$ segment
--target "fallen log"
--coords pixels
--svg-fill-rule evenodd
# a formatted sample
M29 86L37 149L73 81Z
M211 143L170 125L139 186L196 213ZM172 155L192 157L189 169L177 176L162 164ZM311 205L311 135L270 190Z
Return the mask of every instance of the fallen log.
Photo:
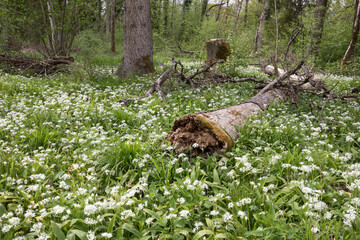
M39 75L43 75L43 74L47 75L66 71L65 65L72 63L75 60L71 57L67 56L61 56L48 59L41 61L35 59L22 57L13 56L0 54L0 69L1 69L7 72L18 72L21 74L27 73L31 73Z
M286 78L287 78L301 68L304 62L300 62L294 69L288 71L270 83L254 97L237 105L222 109L206 112L194 113L188 114L175 121L171 131L167 138L171 143L177 153L187 153L193 155L220 153L230 150L238 137L238 132L236 127L240 127L245 124L246 120L252 115L265 110L271 102L281 102L288 98L288 91L274 86Z

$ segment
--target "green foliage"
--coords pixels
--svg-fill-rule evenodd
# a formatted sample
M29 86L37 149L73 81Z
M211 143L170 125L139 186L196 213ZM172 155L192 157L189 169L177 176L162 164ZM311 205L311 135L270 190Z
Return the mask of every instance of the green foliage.
M117 100L141 95L150 85L171 63L162 56L155 56L156 60L166 64L154 76L134 77L128 82L110 75L116 66L96 67L96 78L85 75L58 75L48 78L14 76L0 73L0 218L0 239L13 239L17 237L61 239L174 239L239 239L317 239L340 238L357 239L359 222L358 212L359 200L358 178L360 150L360 102L326 101L317 96L303 95L297 106L287 103L280 105L272 104L265 113L252 117L239 131L239 138L231 152L221 155L192 158L183 154L175 155L171 147L164 139L170 130L175 119L187 113L212 110L232 106L253 96L254 83L228 84L199 87L200 95L194 94L188 86L173 79L162 87L168 94L164 102L156 95L142 101L133 101L126 107ZM242 59L230 59L221 69L235 77L255 77L262 80L265 76L253 67L246 67ZM331 75L324 78L328 86L333 86L339 81L335 91L346 93L360 84L359 79ZM183 60L187 74L195 71L202 63Z

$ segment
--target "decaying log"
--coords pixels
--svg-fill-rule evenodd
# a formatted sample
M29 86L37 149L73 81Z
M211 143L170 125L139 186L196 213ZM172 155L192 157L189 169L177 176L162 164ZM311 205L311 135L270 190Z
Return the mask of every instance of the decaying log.
M229 55L230 57L231 53L231 52L229 44L223 39L217 38L219 39L212 39L207 42L206 41L207 53L207 63L209 64L213 62L213 61L222 60L226 60Z
M22 74L25 73L31 73L39 75L44 75L42 74L48 75L60 72L66 71L66 68L63 66L74 62L74 58L67 56L60 56L45 60L41 61L34 59L29 58L12 56L0 54L0 69L9 72L18 72Z
M230 150L238 137L238 132L236 128L242 126L250 116L266 109L271 102L280 102L287 99L287 92L281 89L273 88L276 84L293 74L303 66L303 61L293 69L280 76L270 83L253 98L240 104L223 109L213 110L215 111L188 114L175 121L171 131L167 138L171 143L177 153L188 153L192 155L220 153Z

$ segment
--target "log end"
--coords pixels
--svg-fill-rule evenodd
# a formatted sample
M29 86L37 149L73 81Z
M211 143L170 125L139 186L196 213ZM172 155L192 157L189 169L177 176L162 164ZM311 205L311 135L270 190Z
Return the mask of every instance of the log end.
M189 114L175 121L170 134L168 135L167 140L169 140L174 147L176 153L184 153L192 155L192 156L219 153L230 150L233 146L233 142L231 138L224 130L219 127L213 122L209 120L201 114Z

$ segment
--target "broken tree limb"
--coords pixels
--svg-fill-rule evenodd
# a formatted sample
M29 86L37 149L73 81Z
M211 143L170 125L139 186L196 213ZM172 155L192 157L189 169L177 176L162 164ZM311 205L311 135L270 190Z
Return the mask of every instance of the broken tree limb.
M161 87L169 78L171 73L174 69L175 68L175 64L174 64L168 69L154 82L149 90L139 98L133 98L123 99L119 100L120 103L124 103L125 105L125 106L130 102L137 100L143 99L153 95L156 92L158 92L162 100L166 99L165 98L165 95Z
M61 56L48 59L41 61L35 59L22 57L13 56L0 54L0 66L4 71L11 72L18 72L22 74L25 73L31 73L40 75L45 74L45 75L52 74L59 72L63 72L67 70L64 65L67 65L75 61L73 58L68 56Z
M194 113L188 114L175 121L171 131L167 138L171 143L177 153L187 153L194 155L221 153L230 150L238 137L238 132L236 128L243 126L248 118L252 115L265 110L271 102L281 102L288 98L287 92L281 89L273 88L273 86L296 72L304 64L301 61L294 69L287 71L284 75L280 76L270 83L254 97L237 105L222 109L206 112Z

